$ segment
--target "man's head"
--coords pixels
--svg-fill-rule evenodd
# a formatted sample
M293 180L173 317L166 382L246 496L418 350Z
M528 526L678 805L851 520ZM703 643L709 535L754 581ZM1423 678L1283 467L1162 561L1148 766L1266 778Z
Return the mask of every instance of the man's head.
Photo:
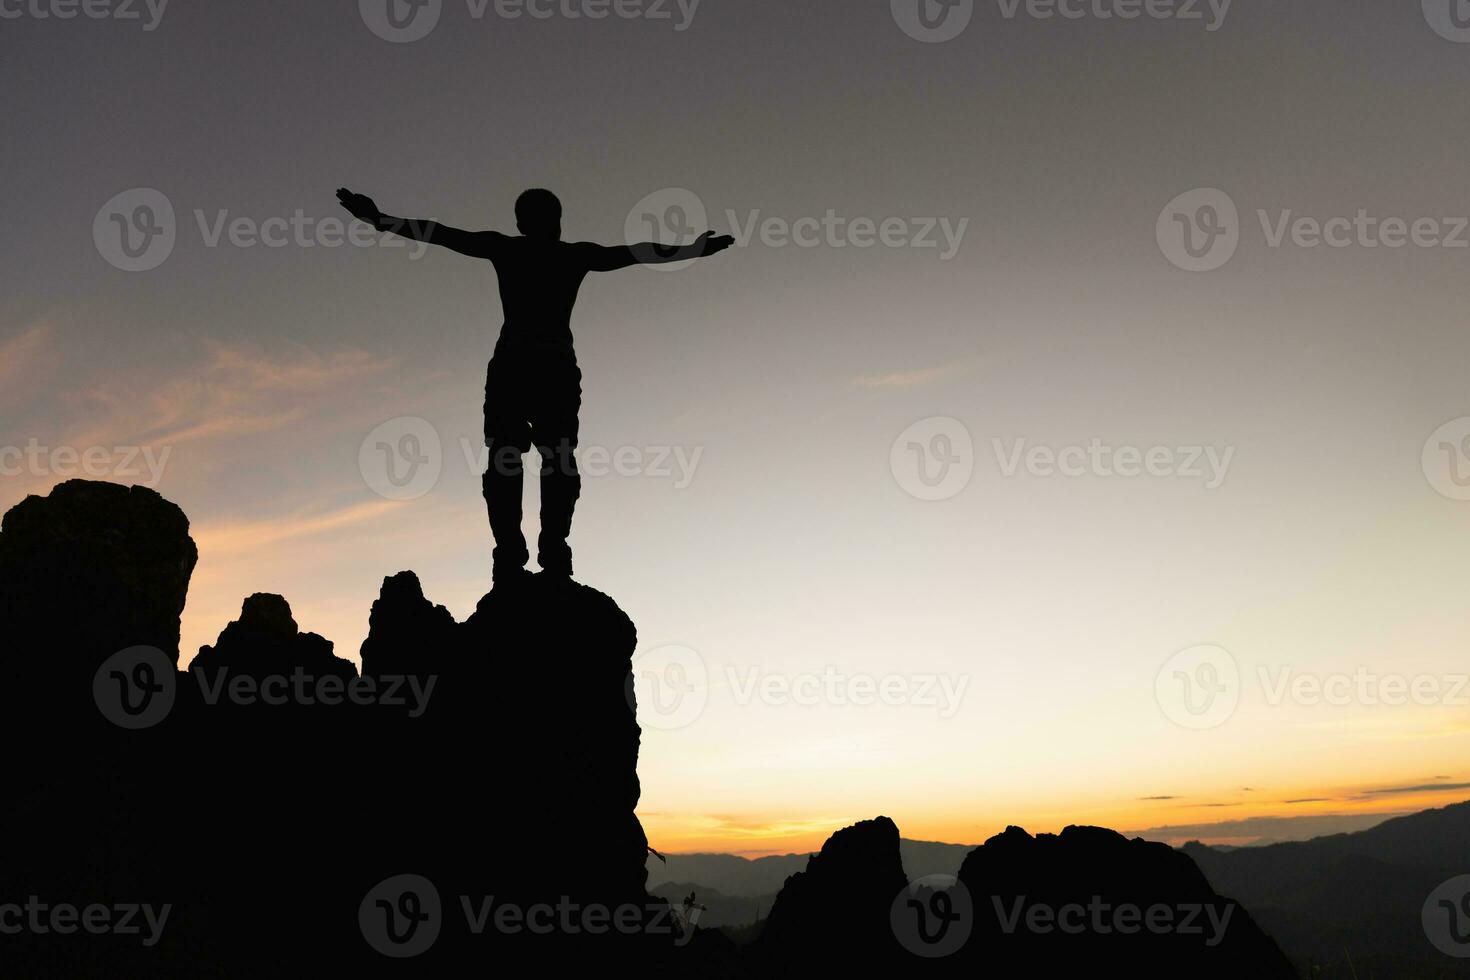
M529 238L549 240L559 240L561 236L562 205L556 195L546 189L530 189L520 195L515 206L515 211L518 228L523 235Z

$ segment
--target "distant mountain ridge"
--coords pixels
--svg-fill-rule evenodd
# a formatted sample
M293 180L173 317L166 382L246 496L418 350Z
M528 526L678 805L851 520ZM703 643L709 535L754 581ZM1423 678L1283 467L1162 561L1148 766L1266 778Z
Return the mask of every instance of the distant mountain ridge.
M1364 831L1256 847L1223 850L1192 842L1180 849L1192 858L1217 890L1243 902L1302 969L1311 961L1334 975L1389 976L1396 978L1470 976L1470 959L1453 960L1439 953L1427 939L1421 915L1426 898L1443 882L1470 871L1470 805L1470 801L1392 819Z
M792 874L804 870L813 851L753 858L723 853L666 854L667 863L651 855L647 863L649 889L672 882L692 883L734 898L753 898L774 896ZM966 856L976 845L970 845L900 839L900 854L905 872L911 881L934 874L957 874Z

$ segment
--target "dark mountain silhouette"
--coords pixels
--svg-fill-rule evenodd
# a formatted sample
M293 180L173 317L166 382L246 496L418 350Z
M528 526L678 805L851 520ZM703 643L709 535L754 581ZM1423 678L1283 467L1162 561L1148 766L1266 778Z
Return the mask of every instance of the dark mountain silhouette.
M372 611L361 676L322 638L301 630L282 596L254 595L186 673L176 670L178 623L196 553L182 512L152 492L71 482L10 512L0 534L0 631L21 641L6 654L4 736L23 758L0 809L5 866L0 903L168 909L156 936L26 930L0 940L0 976L447 976L529 962L548 975L622 969L649 976L779 977L840 969L968 976L1005 967L1008 975L1056 975L1054 969L1145 964L1131 976L1280 976L1280 955L1238 908L1227 941L1211 953L1159 936L1074 940L978 932L948 958L922 959L900 925L911 899L935 901L932 883L911 891L897 827L882 817L839 831L783 883L756 940L742 949L717 930L680 931L665 900L647 893L647 840L637 818L639 738L630 670L637 630L610 597L561 576L519 576L500 583L462 625L428 600L412 572L388 577ZM1096 894L1141 902L1221 902L1185 854L1100 831L1074 829L1053 840L1010 831L969 854L959 875L980 910L991 893L1062 901Z
M1068 976L1101 973L1151 977L1238 978L1286 978L1296 975L1283 954L1236 901L1217 894L1187 855L1162 844L1126 838L1112 831L1093 827L1067 827L1060 835L1032 835L1012 826L971 853L960 870L959 880L967 889L975 910L976 932L961 954L983 967L1004 966L1038 976ZM1086 910L1071 913L1070 925L1084 920L1088 926L1074 933L1066 932L1068 908ZM1032 921L1032 909L1048 910Z
M779 893L761 933L751 949L756 969L770 975L808 975L812 970L835 963L863 964L868 968L900 965L907 958L890 924L890 906L908 884L899 855L898 827L887 817L880 817L837 831L808 862L806 869L791 876ZM831 939L841 936L840 944Z
M1441 883L1470 870L1470 801L1393 819L1365 831L1227 851L1192 842L1181 849L1194 860L1214 886L1243 900L1299 966L1315 964L1325 976L1391 976L1397 978L1470 976L1470 961L1453 959L1439 953L1427 940L1421 914L1426 899Z
M753 858L721 853L666 854L666 862L650 857L647 863L650 886L662 886L665 882L678 881L690 883L702 891L708 889L733 897L773 897L789 876L805 868L811 853L775 855ZM955 875L973 846L901 839L899 845L904 870L910 879L943 873Z

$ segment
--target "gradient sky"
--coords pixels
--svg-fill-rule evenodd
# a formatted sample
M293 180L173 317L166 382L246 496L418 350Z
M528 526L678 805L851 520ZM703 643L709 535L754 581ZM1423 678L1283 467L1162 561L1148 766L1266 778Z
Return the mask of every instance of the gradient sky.
M187 510L202 553L184 619L184 659L215 637L253 591L285 594L301 623L355 660L382 577L408 567L460 618L489 587L490 543L478 486L461 446L478 447L484 370L501 318L492 270L465 257L377 247L210 247L197 219L340 218L332 193L341 184L374 196L386 211L510 231L516 193L546 185L564 198L568 238L618 242L638 201L665 188L689 188L723 232L729 217L969 220L960 250L750 244L676 273L637 269L588 280L574 323L584 380L583 446L675 447L702 455L687 488L656 476L588 478L574 531L579 579L613 595L639 626L641 652L676 644L697 651L711 678L691 724L644 731L642 819L660 850L786 851L814 847L837 825L886 812L909 837L978 842L1011 822L1041 832L1077 822L1233 841L1466 798L1470 713L1460 704L1271 704L1258 671L1453 679L1470 671L1464 591L1470 580L1470 504L1439 493L1420 453L1441 424L1470 415L1467 248L1271 247L1256 214L1454 219L1470 214L1465 177L1470 47L1437 35L1417 3L1235 3L1223 21L1039 19L981 2L967 31L945 44L918 43L898 28L888 0L704 1L686 27L659 19L474 18L464 0L445 0L439 25L421 41L389 44L370 31L354 0L169 5L158 22L22 16L0 19L6 289L0 292L0 447L146 447L169 456L158 490ZM1049 446L1201 446L1234 453L1221 486L1190 478L1004 475L991 441ZM830 668L848 677L938 676L967 686L955 713L918 705L740 703L745 678L818 676ZM1245 680L1233 718L1207 731L1180 727L1155 699L1155 677L1175 653L1205 643L1231 651ZM1223 269L1191 274L1170 264L1154 235L1164 205L1191 188L1220 188L1240 207L1241 245ZM377 425L400 416L425 418L442 438L441 479L423 497L387 501L359 471L359 447ZM126 273L105 261L92 235L99 208L133 187L160 190L177 213L174 252L153 271ZM960 419L974 441L969 485L938 503L909 495L889 463L899 433L933 416ZM0 478L0 506L59 481L51 464ZM558 726L556 676L576 665L546 663L545 723Z

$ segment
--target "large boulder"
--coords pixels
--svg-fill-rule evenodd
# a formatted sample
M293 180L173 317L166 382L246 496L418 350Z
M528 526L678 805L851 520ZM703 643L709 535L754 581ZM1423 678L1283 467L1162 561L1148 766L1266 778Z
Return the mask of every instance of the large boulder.
M43 785L79 779L78 768L98 764L115 729L99 712L93 685L105 660L133 647L154 647L154 671L166 674L179 658L180 618L198 554L184 512L149 488L76 480L57 485L47 496L29 496L5 515L0 525L0 635L5 639L0 661L0 733L11 746L24 746L7 763L8 794L19 800Z
M388 577L372 612L370 635L362 646L364 675L385 686L407 675L432 692L426 711L397 729L380 731L385 741L374 749L385 764L427 779L441 769L450 776L433 784L438 832L517 842L487 855L480 871L498 885L499 894L554 901L563 896L598 904L645 903L647 841L635 812L640 794L637 767L640 739L631 693L631 662L638 638L633 623L609 596L575 582L536 576L487 594L467 622L457 625L444 608L428 602L412 572ZM421 821L421 796L382 801L393 821L409 826Z
M840 964L855 970L874 971L904 963L906 956L890 923L891 906L908 885L900 854L900 834L892 819L880 816L837 831L825 842L820 852L810 857L805 870L789 877L776 899L752 955L757 972L772 975L808 975L816 966Z
M0 526L0 625L12 641L7 663L20 659L47 669L84 665L87 673L114 652L143 644L161 649L176 663L179 655L180 619L198 554L183 511L150 488L76 480L57 485L47 497L30 496L6 513Z
M1128 838L1108 829L1069 826L1060 835L1031 835L1013 826L968 854L957 876L974 911L974 929L959 958L973 969L997 971L1002 975L1073 976L1107 973L1136 976L1185 976L1197 978L1294 978L1289 961L1239 904L1216 893L1188 855L1160 843Z

